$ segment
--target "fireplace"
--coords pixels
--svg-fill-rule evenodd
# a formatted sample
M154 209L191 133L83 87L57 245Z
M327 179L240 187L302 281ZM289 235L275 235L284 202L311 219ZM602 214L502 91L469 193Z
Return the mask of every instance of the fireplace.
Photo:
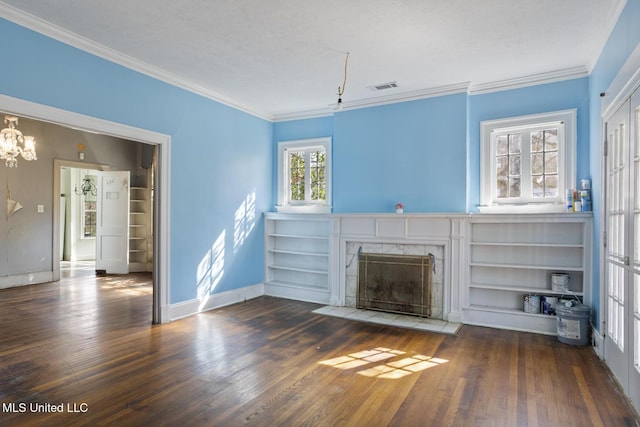
M369 309L414 315L431 318L433 273L435 257L430 253L425 256L399 255L368 253L360 252L358 258L358 282L356 304L357 308Z

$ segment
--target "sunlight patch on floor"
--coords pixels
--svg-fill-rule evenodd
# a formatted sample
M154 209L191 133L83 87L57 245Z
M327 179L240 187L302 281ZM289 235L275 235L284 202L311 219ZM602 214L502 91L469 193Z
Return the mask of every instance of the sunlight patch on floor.
M112 289L130 296L138 296L151 295L153 291L153 287L149 284L145 283L143 284L138 280L123 278L110 278L104 283L99 284L101 289Z
M358 371L357 374L365 376L386 379L398 379L448 362L448 360L421 355L405 356L407 352L381 347L354 353L318 362L319 364L332 367L343 370L349 370L368 366L368 368Z

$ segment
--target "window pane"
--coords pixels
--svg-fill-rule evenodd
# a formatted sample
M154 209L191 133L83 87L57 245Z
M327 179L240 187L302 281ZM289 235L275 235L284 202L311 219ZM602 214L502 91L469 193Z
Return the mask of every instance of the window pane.
M541 131L531 132L531 152L539 152L543 151L544 144L543 143L543 135Z
M92 212L85 212L84 217L84 228L83 232L85 237L96 237L96 211Z
M520 178L518 177L516 178L510 178L509 181L509 197L512 198L516 197L520 197Z
M542 175L544 172L544 155L543 153L539 153L537 154L532 154L531 157L531 173L534 175Z
M532 197L536 198L545 196L544 195L544 177L540 175L536 176L533 176L531 179L532 193Z
M503 176L508 176L508 157L506 156L499 156L496 160L496 174L498 177Z
M558 129L550 129L544 131L544 151L558 151Z
M545 178L545 197L559 197L558 180L558 175L546 175Z
M497 179L496 196L498 198L504 198L508 197L508 177L498 177Z
M291 152L289 157L290 177L290 200L305 200L305 165L304 152Z
M544 155L545 162L544 163L544 174L554 174L558 173L558 152L549 152Z
M519 134L515 134L513 135L509 135L509 153L512 154L517 154L521 152L521 135Z
M521 174L520 171L520 156L511 156L510 158L509 171L509 175L514 176L518 176Z
M322 151L312 151L310 154L310 166L311 188L311 200L325 200L325 153Z
M506 135L502 135L497 137L496 146L496 154L499 155L503 155L508 153L508 142L507 137Z

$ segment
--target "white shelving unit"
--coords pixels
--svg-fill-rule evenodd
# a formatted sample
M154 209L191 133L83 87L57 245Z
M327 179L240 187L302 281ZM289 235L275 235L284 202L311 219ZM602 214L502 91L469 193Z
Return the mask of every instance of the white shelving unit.
M150 194L148 188L144 187L130 187L130 194L129 252L129 272L142 272L151 271L152 258L152 253L151 208Z
M468 234L469 278L463 298L463 318L465 323L550 334L556 334L556 316L524 312L524 295L531 295L563 297L582 300L585 304L590 304L591 275L590 271L591 241L591 214L511 215L492 215L478 214L471 217L468 224L469 230ZM565 293L551 290L551 273L565 273L569 275L569 289Z
M321 303L329 303L329 256L331 221L322 215L291 215L274 213L265 215L265 239L266 243L265 260L266 269L265 294L270 295Z

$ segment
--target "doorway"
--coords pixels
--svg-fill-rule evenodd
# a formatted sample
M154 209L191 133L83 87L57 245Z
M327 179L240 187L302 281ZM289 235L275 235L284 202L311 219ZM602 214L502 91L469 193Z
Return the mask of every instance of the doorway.
M0 94L0 110L19 116L93 133L101 134L152 145L156 150L154 173L153 240L153 310L152 319L153 323L166 323L170 321L169 291L170 283L169 267L170 205L170 168L171 138L167 135L114 122L104 120ZM60 197L53 197L52 204L53 223L52 225L53 235L51 276L54 281L60 279L60 234L59 219ZM54 165L53 194L57 193L60 186L60 178L57 165ZM85 163L71 161L71 163L81 163L76 167L85 167Z
M82 168L70 166L61 161L59 166L60 182L59 194L60 206L60 239L59 239L61 270L73 271L77 269L80 271L95 270L95 251L97 200L97 192L95 171L105 169L99 165L85 164Z

